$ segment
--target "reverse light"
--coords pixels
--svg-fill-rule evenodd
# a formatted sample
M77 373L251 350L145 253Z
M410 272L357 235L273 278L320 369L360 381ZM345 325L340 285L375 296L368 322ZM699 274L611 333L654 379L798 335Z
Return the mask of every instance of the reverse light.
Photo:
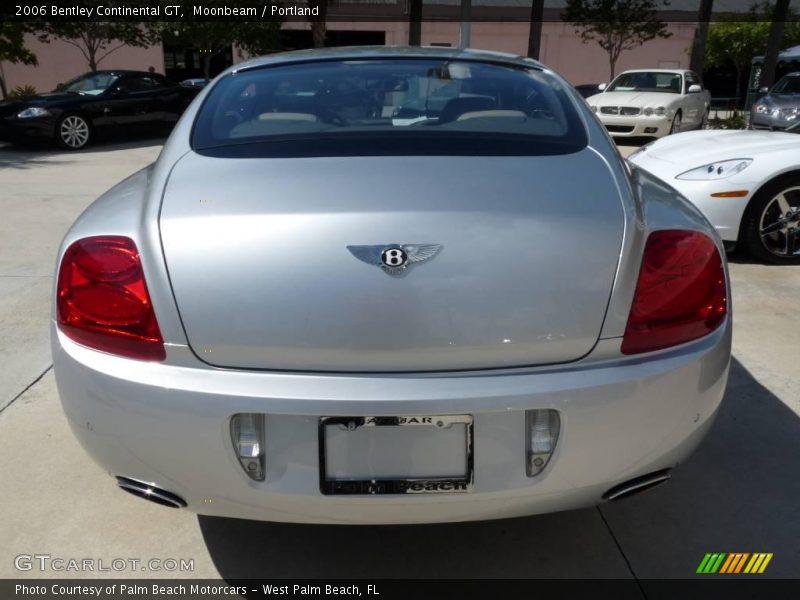
M234 449L241 465L247 475L252 479L258 481L264 481L265 450L264 445L264 414L241 413L233 416L231 420L231 435Z
M52 114L47 110L40 107L30 107L16 114L16 118L21 119L35 118L40 117L49 116Z
M707 164L684 172L676 176L676 179L701 181L702 180L715 180L727 178L739 173L748 167L753 161L753 159L747 158L736 158Z
M554 451L558 438L560 427L560 419L557 411L549 409L526 410L526 418L527 446L526 450L527 456L526 472L529 477L536 476L545 469Z
M166 357L163 341L146 285L138 251L135 244L130 238L119 236L100 236L81 239L71 244L64 254L58 273L56 308L59 329L69 338L88 347L113 354L142 360L161 361Z
M621 347L623 354L634 354L662 349L687 342L704 336L713 331L722 323L727 312L727 290L722 258L713 240L703 233L683 230L663 230L652 233L647 240L633 302Z

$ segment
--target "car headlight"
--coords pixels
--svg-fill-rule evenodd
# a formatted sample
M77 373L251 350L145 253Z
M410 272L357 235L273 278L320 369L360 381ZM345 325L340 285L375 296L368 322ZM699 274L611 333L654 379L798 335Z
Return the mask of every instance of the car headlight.
M589 105L591 110L596 113L597 111L597 106L595 105Z
M747 158L737 158L708 164L695 168L677 175L675 179L688 180L716 180L730 177L746 169L753 161L753 159Z
M35 118L37 117L50 116L51 113L47 110L43 108L39 107L31 107L17 113L16 117L20 119Z
M794 120L798 115L798 108L783 108L781 109L775 109L774 117L775 116L783 120Z
M654 111L655 110L649 107L647 107L643 109L642 113L646 116L651 116L653 113Z
M762 114L766 114L770 113L771 109L768 105L764 104L755 104L753 107L756 113Z
M655 108L655 114L659 116L664 116L666 113L666 108L662 106L658 106L660 107Z

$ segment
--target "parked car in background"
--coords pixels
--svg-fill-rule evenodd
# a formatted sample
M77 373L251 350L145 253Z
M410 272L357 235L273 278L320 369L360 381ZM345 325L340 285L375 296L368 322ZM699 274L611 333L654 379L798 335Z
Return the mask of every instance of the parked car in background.
M691 129L702 129L707 122L711 98L709 92L703 88L700 78L692 71L675 69L626 70L608 85L600 84L602 91L586 100L613 137L631 137L642 136L659 138L669 134Z
M175 84L158 73L118 70L87 73L61 85L51 93L41 94L22 100L0 102L0 140L10 142L55 142L68 150L78 150L90 144L98 133L115 128L140 129L147 126L174 124L196 94L198 90Z
M180 81L180 85L197 89L201 89L207 85L210 80L203 78L191 78Z
M771 89L761 88L761 92L767 94L755 101L751 108L750 119L750 129L759 129L783 130L797 122L800 117L800 72L793 72L782 77Z
M575 88L583 98L588 98L596 94L600 91L600 83L591 83L589 84L582 84L574 86Z
M249 59L217 77L172 132L155 164L127 178L88 208L68 232L59 250L52 324L52 348L58 389L70 424L85 449L127 491L149 501L212 515L275 521L346 523L409 523L479 520L577 508L627 496L667 481L671 468L690 454L713 423L726 385L731 345L729 286L721 242L701 213L647 171L626 165L604 130L565 80L535 61L508 54L441 48L392 48L383 46L302 51Z
M715 227L723 240L730 244L741 242L752 255L766 262L777 264L800 264L800 123L796 123L783 132L712 130L687 133L652 142L628 157L630 162L647 170L677 189L701 210Z

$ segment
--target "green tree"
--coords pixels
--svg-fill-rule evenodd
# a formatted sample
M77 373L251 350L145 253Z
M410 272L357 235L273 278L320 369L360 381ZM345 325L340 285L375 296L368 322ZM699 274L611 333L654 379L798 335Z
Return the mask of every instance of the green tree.
M49 42L54 39L63 41L78 48L85 59L91 71L96 71L100 62L119 49L125 46L146 47L152 43L147 28L136 22L122 20L103 22L90 20L56 21L36 24L40 41ZM71 5L95 8L97 2L90 0L75 0ZM109 0L105 6L126 6L132 2L121 3Z
M235 44L252 55L260 55L280 50L280 19L249 21L197 18L188 15L179 21L156 23L149 27L150 32L166 43L197 49L200 53L205 78L210 79L210 68L213 57L227 51ZM220 7L249 6L248 2L237 2L233 0L206 0L202 5L209 8Z
M36 56L24 46L25 34L30 31L30 27L25 23L8 20L6 21L0 21L0 63L3 61L33 65L38 64ZM3 98L7 98L7 88L4 75L2 71L2 65L0 65L0 90Z
M655 9L666 4L665 0L568 0L562 15L564 20L576 26L576 32L580 35L584 42L595 41L608 53L611 79L615 76L617 60L623 51L630 50L656 38L666 38L672 35L667 29L666 23L659 19Z
M705 67L723 67L732 66L736 72L736 97L741 97L743 75L748 72L754 56L763 55L767 47L771 26L772 6L769 2L755 3L747 12L735 19L712 23L709 28L705 51ZM800 25L797 21L794 13L790 11L783 28L781 42L784 48L800 44Z

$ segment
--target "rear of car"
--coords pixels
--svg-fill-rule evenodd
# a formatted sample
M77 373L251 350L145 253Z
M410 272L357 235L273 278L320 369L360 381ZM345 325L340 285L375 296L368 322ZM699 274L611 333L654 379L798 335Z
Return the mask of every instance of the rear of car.
M533 61L499 54L422 49L368 49L287 54L240 65L208 86L179 123L155 166L133 176L98 201L69 232L61 248L53 325L53 351L60 394L73 429L90 454L131 493L206 514L281 521L357 523L410 523L494 518L579 507L662 482L709 428L724 390L730 352L727 278L718 239L701 214L644 171L628 171L603 129L565 82Z

